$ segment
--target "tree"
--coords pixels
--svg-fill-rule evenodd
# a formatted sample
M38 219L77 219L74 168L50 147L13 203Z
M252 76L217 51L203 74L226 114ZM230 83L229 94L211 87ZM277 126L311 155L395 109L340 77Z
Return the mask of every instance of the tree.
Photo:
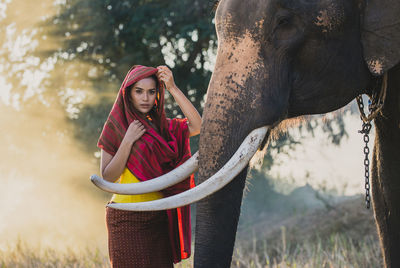
M96 142L120 85L128 69L135 64L154 66L166 64L173 69L177 84L201 112L204 98L210 77L217 44L213 21L213 1L187 0L122 0L93 0L89 1L67 0L60 7L58 14L43 23L48 30L53 39L59 40L59 47L40 51L42 57L57 57L57 66L64 72L52 75L53 83L57 83L64 79L66 84L73 79L75 84L69 88L91 91L90 101L76 103L79 109L70 119L76 126L76 136L87 148L91 152L96 151ZM346 133L340 116L329 121L325 130L336 145ZM300 137L295 138L290 135L283 135L271 144L272 149L281 150L299 142ZM176 105L167 95L166 111L168 116L172 117L180 114ZM74 94L61 94L65 105L70 104ZM315 119L301 126L311 132L316 124ZM264 167L268 169L274 162L269 151ZM197 140L192 143L192 151L197 150ZM80 79L72 77L75 72L80 74ZM336 128L332 128L332 123Z
M120 85L128 69L135 64L154 66L166 64L173 69L176 83L200 111L211 74L211 62L216 50L216 37L213 24L212 5L210 1L175 0L171 1L159 0L136 0L132 1L110 0L95 0L87 1L69 0L60 5L59 13L44 23L47 27L52 38L60 40L60 47L40 51L41 57L49 57L54 56L58 58L57 66L61 68L70 68L80 73L83 85L75 85L80 88L88 88L83 83L89 81L95 92L96 98L89 103L81 106L79 115L71 119L77 126L77 136L93 150L97 138ZM166 111L168 116L175 116L179 114L177 107L167 95Z

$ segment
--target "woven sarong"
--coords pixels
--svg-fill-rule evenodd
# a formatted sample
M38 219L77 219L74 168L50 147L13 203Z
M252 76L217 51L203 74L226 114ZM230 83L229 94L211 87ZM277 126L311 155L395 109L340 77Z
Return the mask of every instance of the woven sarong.
M108 232L108 242L111 267L116 268L173 268L173 262L168 233L168 221L166 211L160 211L138 212L119 210L107 207L106 210L106 221Z

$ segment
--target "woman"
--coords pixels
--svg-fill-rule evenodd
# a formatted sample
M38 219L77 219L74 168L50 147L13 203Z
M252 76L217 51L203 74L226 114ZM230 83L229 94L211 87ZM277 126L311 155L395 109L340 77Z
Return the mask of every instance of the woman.
M189 137L200 133L201 117L192 104L176 86L171 71L165 66L160 66L156 68L137 65L133 67L128 73L123 82L114 105L106 122L99 140L98 145L101 149L101 172L104 179L113 182L119 179L119 183L132 183L148 180L159 176L173 169L184 162L190 157ZM110 208L106 208L106 218L110 260L112 267L153 267L157 268L170 267L181 260L190 256L190 206L166 211L136 212L118 210ZM113 195L111 202L138 202L154 200L183 191L194 186L193 175L186 180L161 192L138 195ZM178 104L186 117L185 119L166 119L164 109L164 85Z

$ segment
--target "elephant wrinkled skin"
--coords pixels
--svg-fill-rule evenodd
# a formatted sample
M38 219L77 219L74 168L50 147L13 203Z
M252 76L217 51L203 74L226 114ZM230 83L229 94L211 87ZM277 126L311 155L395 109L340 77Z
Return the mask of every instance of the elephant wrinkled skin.
M382 112L376 119L376 137L373 161L372 180L373 206L386 267L400 267L400 170L400 158L396 151L400 148L400 69L398 64L400 57L400 4L397 0L296 0L221 0L216 11L215 19L218 38L218 50L215 68L209 85L201 132L199 150L199 181L203 181L219 170L229 159L243 140L252 129L267 125L275 128L280 122L297 116L330 112L344 106L361 93L370 94L380 88L376 86L384 72L388 74L388 88L386 101ZM195 267L230 267L246 174L246 168L229 184L220 191L200 202L197 207L195 254Z

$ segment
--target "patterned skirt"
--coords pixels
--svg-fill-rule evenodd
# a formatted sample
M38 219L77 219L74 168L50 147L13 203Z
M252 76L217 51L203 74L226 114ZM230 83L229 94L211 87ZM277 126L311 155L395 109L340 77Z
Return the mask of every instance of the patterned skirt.
M106 210L106 221L108 232L108 244L111 267L116 268L172 268L173 263L168 232L168 224L166 211L160 211L138 212L119 210L107 207Z

